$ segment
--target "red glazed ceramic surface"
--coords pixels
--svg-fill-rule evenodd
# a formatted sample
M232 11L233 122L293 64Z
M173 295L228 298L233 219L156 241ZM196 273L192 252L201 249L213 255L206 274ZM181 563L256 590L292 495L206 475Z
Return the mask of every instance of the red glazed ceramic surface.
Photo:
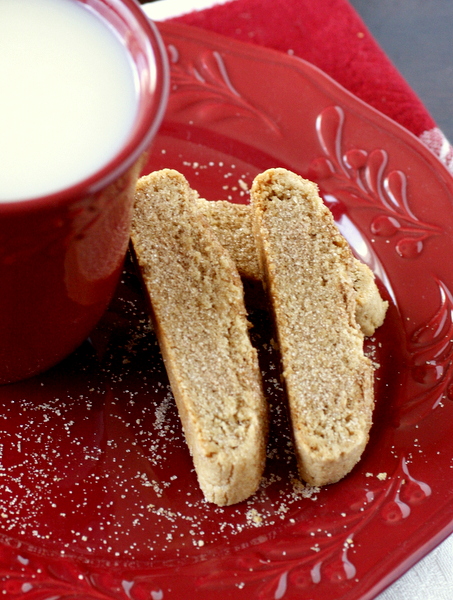
M376 365L376 407L370 441L361 461L346 479L324 489L305 488L298 482L268 314L255 307L251 313L253 341L258 347L272 418L267 467L261 488L252 499L234 507L220 508L205 503L199 490L154 336L149 328L144 297L132 266L128 263L114 300L97 330L69 359L44 375L19 384L1 387L0 485L0 589L8 599L82 598L86 600L279 599L369 600L453 530L453 387L452 383L453 275L450 260L453 250L453 182L447 171L415 138L347 93L317 70L302 61L184 27L168 24L160 26L171 59L172 89L167 116L144 171L168 166L182 171L205 198L245 202L253 176L267 167L283 166L314 179L357 255L373 268L390 307L385 324L365 346ZM251 306L256 307L256 290L251 290Z

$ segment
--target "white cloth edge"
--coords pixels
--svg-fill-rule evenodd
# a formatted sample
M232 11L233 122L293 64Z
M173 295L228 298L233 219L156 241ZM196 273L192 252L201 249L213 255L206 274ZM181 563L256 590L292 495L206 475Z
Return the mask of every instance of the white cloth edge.
M377 596L375 600L453 600L453 579L452 575L453 565L453 535L450 535L446 540L428 554L383 592Z
M160 21L184 15L194 11L210 8L215 5L227 3L232 0L192 0L189 2L182 0L156 0L158 1L146 3L142 5L142 8L149 18L155 21Z
M419 137L420 141L430 149L448 169L453 175L453 148L448 140L439 128L435 127L435 128L423 132Z

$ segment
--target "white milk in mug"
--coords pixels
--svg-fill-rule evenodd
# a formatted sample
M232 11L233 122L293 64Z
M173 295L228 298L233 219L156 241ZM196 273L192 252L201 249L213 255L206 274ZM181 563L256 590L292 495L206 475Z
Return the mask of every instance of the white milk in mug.
M132 61L117 34L85 5L74 0L0 0L0 202L28 200L60 191L86 179L107 164L119 151L129 135L136 117L138 101L138 84Z

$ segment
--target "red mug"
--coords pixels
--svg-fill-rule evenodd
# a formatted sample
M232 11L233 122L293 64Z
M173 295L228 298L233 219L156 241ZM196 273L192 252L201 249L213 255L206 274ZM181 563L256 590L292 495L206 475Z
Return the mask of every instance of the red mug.
M62 191L24 201L0 201L0 384L9 383L32 376L56 364L79 346L101 318L112 296L120 276L128 244L134 189L147 151L163 117L168 96L169 76L166 51L156 27L149 21L135 0L75 0L87 5L114 29L130 56L138 85L138 106L136 119L126 142L110 162L92 176Z

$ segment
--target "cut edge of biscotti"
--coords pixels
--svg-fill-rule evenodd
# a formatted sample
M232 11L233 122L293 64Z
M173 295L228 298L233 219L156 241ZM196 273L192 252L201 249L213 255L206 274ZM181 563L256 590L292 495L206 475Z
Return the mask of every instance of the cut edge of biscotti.
M259 263L256 245L252 229L252 215L250 205L236 204L223 200L209 201L195 194L195 199L199 212L206 218L218 237L223 246L227 249L235 262L239 273L246 281L262 281L263 277ZM388 306L388 302L382 299L372 271L367 265L354 257L352 265L353 284L356 290L356 319L364 334L370 337L383 324Z
M221 506L241 502L253 494L259 486L264 468L268 425L267 407L263 392L256 350L251 345L241 280L234 263L220 243L204 218L198 214L192 192L185 178L176 171L165 169L141 178L137 184L131 238L135 257L149 298L153 323L199 483L206 500Z
M374 369L363 348L364 337L356 318L357 292L354 287L354 260L349 246L338 230L331 214L320 198L315 184L285 169L270 169L256 177L251 188L252 223L266 290L271 303L277 337L280 350L296 455L301 478L311 485L320 486L336 482L348 474L359 460L368 441L374 405Z

